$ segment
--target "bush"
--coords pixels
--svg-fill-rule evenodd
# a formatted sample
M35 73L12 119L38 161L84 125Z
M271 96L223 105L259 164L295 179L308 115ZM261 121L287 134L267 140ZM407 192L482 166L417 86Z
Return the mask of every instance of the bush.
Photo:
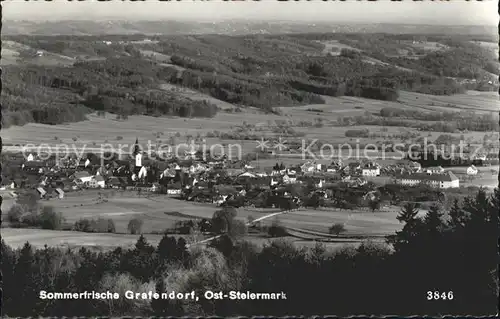
M137 234L141 233L142 228L143 224L143 220L138 218L134 218L129 221L127 228L131 234Z
M370 133L368 129L359 129L357 130L348 130L345 132L345 136L348 137L355 137L368 138Z
M344 224L340 223L337 223L333 225L329 228L329 233L332 234L337 235L337 236L341 233L345 232L346 230Z
M89 232L96 233L115 233L116 231L115 225L113 219L108 219L98 218L97 220L91 219L81 219L76 222L73 227L73 231Z
M272 225L268 228L268 235L271 237L284 237L288 235L285 227L280 224L276 221L274 221Z
M42 212L39 217L39 226L40 226L44 229L59 230L62 226L63 218L61 213L56 213L53 208L54 207L48 206L44 206L42 210Z
M18 204L14 204L9 210L7 214L7 220L11 223L16 224L20 222L21 220L21 216L23 215L24 211L22 206Z

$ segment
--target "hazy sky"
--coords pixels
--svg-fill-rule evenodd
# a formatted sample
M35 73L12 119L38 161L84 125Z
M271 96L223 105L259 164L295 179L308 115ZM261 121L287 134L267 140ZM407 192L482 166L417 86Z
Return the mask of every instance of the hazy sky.
M211 20L248 18L253 19L329 21L333 23L350 21L356 23L382 23L463 24L498 25L498 9L496 0L476 1L454 0L448 1L432 1L426 0L419 2L404 0L400 2L391 2L387 0L380 0L375 2L348 0L344 2L334 1L325 2L320 0L279 2L275 0L269 0L238 2L225 2L221 0L202 1L198 0L184 0L180 2L161 2L154 0L139 2L120 1L102 2L91 0L80 2L70 2L66 0L56 0L52 2L36 1L8 0L2 3L4 19L45 20L79 19L83 20L104 19L148 19L152 20L165 19L190 19Z

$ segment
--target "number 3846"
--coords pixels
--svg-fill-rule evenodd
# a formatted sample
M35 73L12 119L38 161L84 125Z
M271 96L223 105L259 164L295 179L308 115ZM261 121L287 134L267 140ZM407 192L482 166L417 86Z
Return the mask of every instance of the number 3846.
M444 292L434 291L427 291L427 300L453 300L454 296L453 295L453 291Z

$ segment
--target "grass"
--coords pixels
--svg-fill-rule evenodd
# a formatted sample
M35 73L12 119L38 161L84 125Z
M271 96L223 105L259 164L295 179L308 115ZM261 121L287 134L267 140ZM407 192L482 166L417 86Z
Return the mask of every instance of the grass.
M64 143L80 148L85 144L87 151L94 151L94 143L98 146L109 142L117 147L121 144L132 144L137 136L144 143L149 140L156 144L156 140L150 132L164 132L160 139L165 141L171 136L178 132L195 136L199 133L204 135L215 130L223 132L229 132L237 125L241 125L244 120L249 124L266 126L269 121L288 119L295 122L304 121L313 121L320 116L325 123L334 121L340 116L362 115L366 111L375 113L384 107L392 107L418 109L433 111L456 111L468 109L478 112L496 110L497 106L496 94L488 92L450 96L433 96L415 93L402 92L400 98L403 103L370 100L361 98L345 97L337 98L327 97L327 104L310 106L282 108L284 116L265 114L252 110L246 110L242 113L230 113L220 112L213 118L198 118L186 119L175 117L163 117L131 116L125 121L117 121L115 115L107 114L105 118L90 114L88 121L59 125L48 125L31 123L21 127L10 127L4 131L4 144L38 144L46 143L52 146ZM336 128L326 125L321 128L296 127L296 131L307 133L306 138L317 138L329 140L335 143L345 142L344 132L351 128L345 127ZM254 151L256 144L252 141L248 141L243 147L245 151ZM306 110L313 107L325 110L319 116L315 113ZM389 133L397 132L402 128L396 127L388 127ZM482 136L481 132L471 132L463 135ZM207 144L222 143L217 139L209 139ZM185 142L185 137L176 138L178 144ZM379 131L382 127L370 127L374 131ZM270 132L261 132L269 136L277 135ZM122 136L124 140L116 141L116 136ZM55 141L53 136L61 136L60 140ZM441 133L435 132L431 134L436 137ZM80 136L75 142L71 139L76 136ZM238 141L221 141L229 143L235 143ZM456 107L446 106L449 104L457 105Z

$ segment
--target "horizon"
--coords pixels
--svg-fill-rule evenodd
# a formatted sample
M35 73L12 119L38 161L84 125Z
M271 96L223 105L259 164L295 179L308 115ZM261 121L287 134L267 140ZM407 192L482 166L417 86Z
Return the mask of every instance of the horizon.
M284 2L265 0L257 2L224 2L220 1L166 2L99 2L97 11L97 2L22 2L6 1L2 3L4 21L56 22L61 21L94 21L98 20L117 21L158 21L171 20L191 22L226 22L230 20L237 21L282 22L312 23L386 24L467 26L497 26L499 18L495 1L455 2L392 2L386 1L366 2Z

